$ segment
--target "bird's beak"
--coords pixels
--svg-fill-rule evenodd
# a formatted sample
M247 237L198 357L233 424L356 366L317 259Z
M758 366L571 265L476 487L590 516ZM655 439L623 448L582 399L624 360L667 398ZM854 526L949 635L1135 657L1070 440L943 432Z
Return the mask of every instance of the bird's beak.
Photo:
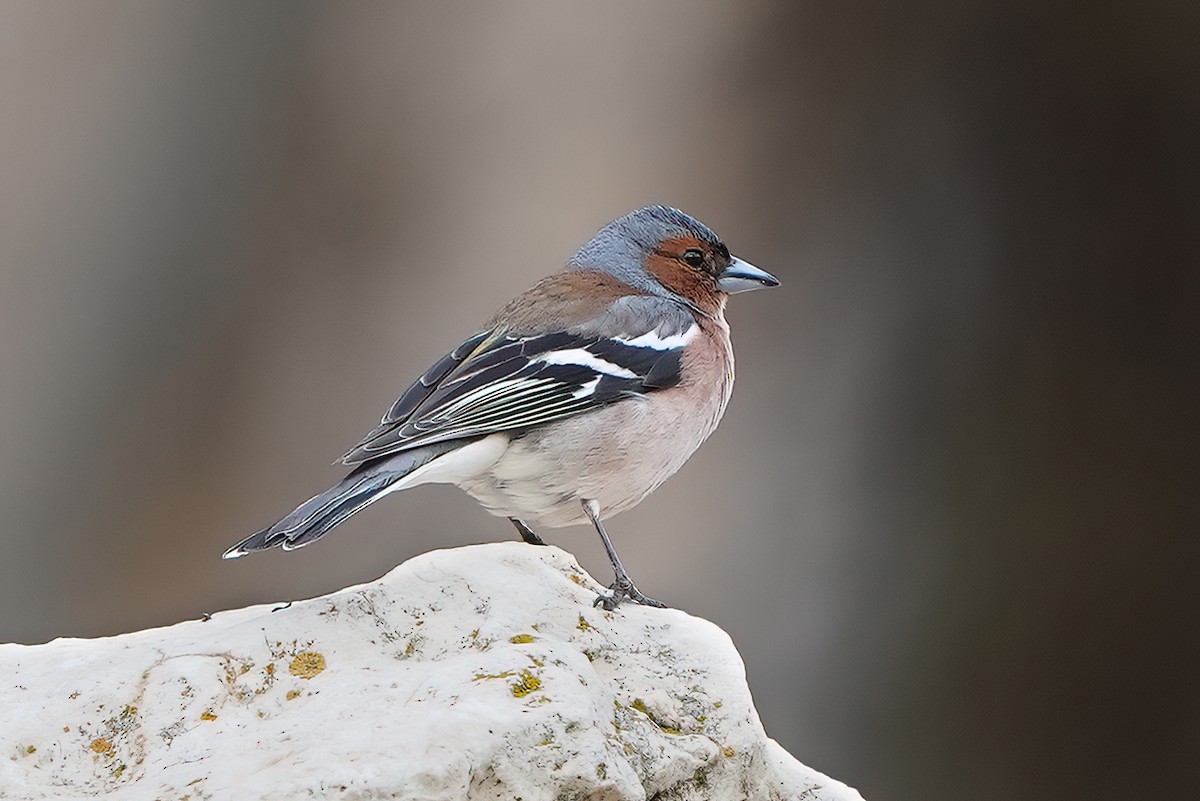
M728 267L717 277L716 286L720 291L730 294L763 288L778 286L780 282L772 275L737 257L733 257Z

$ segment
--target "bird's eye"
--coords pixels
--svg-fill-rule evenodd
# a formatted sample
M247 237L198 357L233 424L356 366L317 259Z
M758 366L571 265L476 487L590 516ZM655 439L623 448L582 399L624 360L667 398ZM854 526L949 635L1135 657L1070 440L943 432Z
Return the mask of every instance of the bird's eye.
M693 267L701 267L704 262L704 254L699 249L687 249L682 255L682 260L689 265Z

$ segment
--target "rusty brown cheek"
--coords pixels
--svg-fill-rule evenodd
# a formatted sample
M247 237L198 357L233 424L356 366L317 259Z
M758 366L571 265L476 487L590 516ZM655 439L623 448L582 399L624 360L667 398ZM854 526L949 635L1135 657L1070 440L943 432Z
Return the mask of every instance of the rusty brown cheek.
M661 253L652 253L647 257L645 265L647 271L666 287L683 297L705 311L714 312L720 307L720 297L711 276L687 265L677 258L665 254L681 253L691 247L704 250L703 244L693 238L680 238L665 241L660 247Z

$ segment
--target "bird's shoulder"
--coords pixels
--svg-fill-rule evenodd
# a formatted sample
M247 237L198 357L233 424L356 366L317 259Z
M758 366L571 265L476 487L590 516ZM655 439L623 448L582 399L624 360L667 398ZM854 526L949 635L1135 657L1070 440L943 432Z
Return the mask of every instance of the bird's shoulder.
M504 331L514 336L533 336L560 331L609 337L635 337L651 332L669 336L683 333L697 321L686 305L668 298L644 292L603 271L586 269L572 269L548 276L501 308L484 327L493 331Z

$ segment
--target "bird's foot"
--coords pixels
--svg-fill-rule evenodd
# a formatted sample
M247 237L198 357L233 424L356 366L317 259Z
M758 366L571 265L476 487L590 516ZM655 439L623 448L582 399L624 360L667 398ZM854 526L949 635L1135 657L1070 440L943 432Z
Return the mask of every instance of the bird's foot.
M600 606L607 611L613 611L623 602L627 600L637 604L659 608L667 608L665 604L641 593L633 583L628 576L617 576L616 580L608 587L609 593L598 595L592 606Z

